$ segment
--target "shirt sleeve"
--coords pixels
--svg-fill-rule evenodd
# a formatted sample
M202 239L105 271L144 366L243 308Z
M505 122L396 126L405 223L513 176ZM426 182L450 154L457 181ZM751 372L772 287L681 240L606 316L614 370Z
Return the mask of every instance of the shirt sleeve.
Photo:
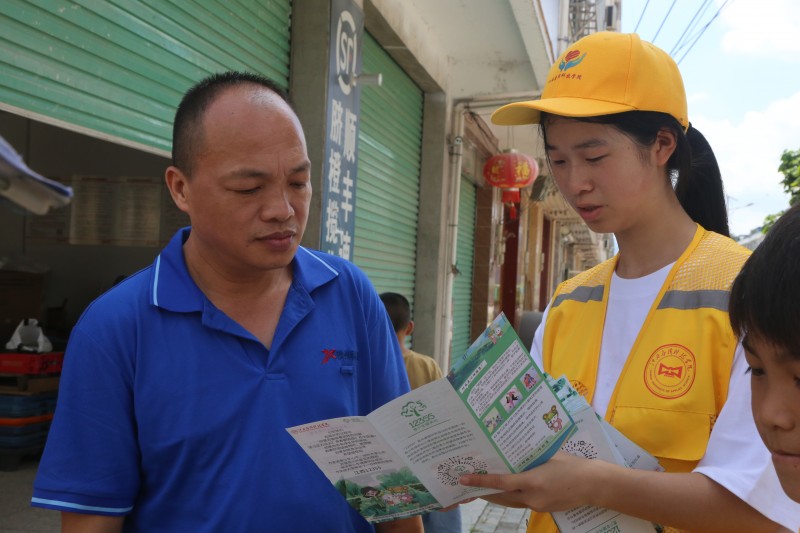
M727 399L712 430L705 455L694 470L708 477L724 487L767 517L792 531L797 531L800 526L800 505L787 497L780 486L769 454L758 433L752 416L750 380L744 355L743 347L739 344L735 353Z
M549 303L544 311L540 323L535 332L530 353L534 361L540 370L544 371L543 364L543 340L545 325L549 313L550 305Z
M128 364L114 348L97 342L86 329L78 325L72 333L65 356L56 410L34 484L31 505L63 511L116 516L124 515L131 511L139 486L137 439L133 417L132 382L132 364Z

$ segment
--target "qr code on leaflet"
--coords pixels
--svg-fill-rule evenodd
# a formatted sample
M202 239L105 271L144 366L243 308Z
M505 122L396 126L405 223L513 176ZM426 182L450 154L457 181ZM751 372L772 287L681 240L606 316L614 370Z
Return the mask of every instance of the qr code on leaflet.
M436 475L440 482L445 485L454 486L458 485L460 477L463 475L476 473L479 474L486 474L488 466L484 460L478 457L458 455L451 457L437 465L437 471Z

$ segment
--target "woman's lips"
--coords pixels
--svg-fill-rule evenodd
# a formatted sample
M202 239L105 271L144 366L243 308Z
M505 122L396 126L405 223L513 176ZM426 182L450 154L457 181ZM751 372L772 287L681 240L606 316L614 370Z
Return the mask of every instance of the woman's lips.
M602 206L596 205L583 205L581 206L576 206L576 209L579 215L586 222L590 222L596 220L600 215L602 211Z

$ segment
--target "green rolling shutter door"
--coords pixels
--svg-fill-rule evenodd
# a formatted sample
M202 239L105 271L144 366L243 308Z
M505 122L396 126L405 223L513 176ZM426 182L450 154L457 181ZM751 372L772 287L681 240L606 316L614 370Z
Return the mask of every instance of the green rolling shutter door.
M474 247L474 234L476 218L476 186L469 180L462 176L460 186L457 236L456 263L459 273L455 278L453 284L453 321L452 358L458 357L465 353L472 341L470 337Z
M391 291L403 294L413 303L415 283L416 244L419 195L423 104L423 93L371 36L365 32L362 62L362 71L366 73L381 73L383 77L382 87L361 87L360 116L353 255L354 261L370 278L378 292Z
M165 151L171 150L172 121L176 106L185 90L207 74L224 70L248 70L271 77L281 86L288 88L291 0L227 0L223 2L169 2L161 0L3 0L0 4L0 108L34 117L47 117L80 131L90 130L100 134Z

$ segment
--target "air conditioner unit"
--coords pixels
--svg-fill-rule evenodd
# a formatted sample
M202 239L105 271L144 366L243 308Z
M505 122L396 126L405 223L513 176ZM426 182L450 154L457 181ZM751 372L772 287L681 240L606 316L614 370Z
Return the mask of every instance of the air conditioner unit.
M607 5L605 13L605 22L606 30L612 31L616 30L615 25L615 11L616 5Z

